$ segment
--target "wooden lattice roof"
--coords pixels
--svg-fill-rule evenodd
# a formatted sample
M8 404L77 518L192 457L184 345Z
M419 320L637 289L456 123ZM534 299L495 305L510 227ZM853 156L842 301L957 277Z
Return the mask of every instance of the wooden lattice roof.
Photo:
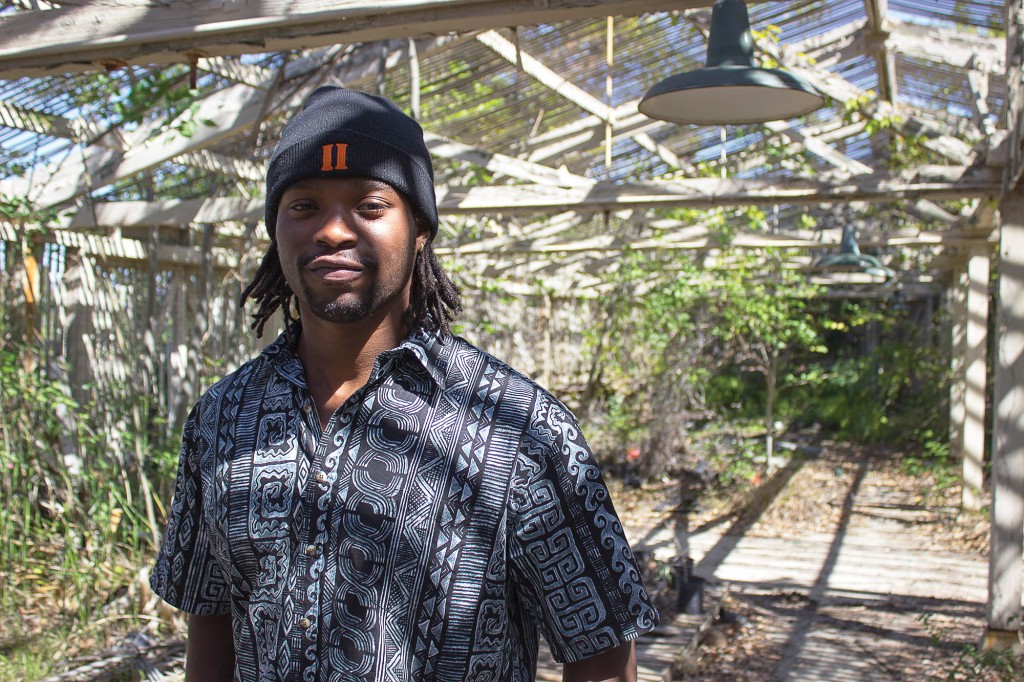
M894 248L919 247L927 256L925 269L906 275L907 283L940 281L967 250L987 244L992 228L991 200L1000 195L1006 106L1004 4L1000 2L841 0L748 3L761 55L805 76L829 97L827 106L799 120L726 128L664 124L637 113L636 104L648 87L665 76L703 64L711 1L601 3L585 0L400 2L128 2L16 0L0 9L0 193L61 211L46 222L62 244L127 259L146 254L144 227L155 224L183 229L217 221L219 257L228 265L241 237L262 215L261 172L287 115L315 85L331 82L387 95L420 118L435 156L442 221L440 249L473 258L477 271L528 280L541 270L553 289L580 292L628 246L722 256L720 235L676 209L760 205L767 215L760 223L735 219L734 249L782 245L804 250L804 264L839 241L837 205L853 206L863 247L886 257ZM166 99L155 98L151 111L127 109L135 93L159 76L184 86L193 78L200 97L175 120ZM523 265L537 259L565 267L562 275ZM198 261L186 239L173 258ZM12 239L19 225L0 223L0 237Z

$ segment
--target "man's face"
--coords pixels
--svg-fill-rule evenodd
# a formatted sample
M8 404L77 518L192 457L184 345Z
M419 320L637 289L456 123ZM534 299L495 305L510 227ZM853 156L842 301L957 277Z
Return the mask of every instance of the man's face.
M347 323L362 321L374 316L401 315L408 308L412 273L416 255L426 242L427 229L417 227L410 207L397 190L382 182L363 178L317 178L296 182L284 191L278 209L276 236L279 256L285 279L297 298L301 315L312 314L328 322Z

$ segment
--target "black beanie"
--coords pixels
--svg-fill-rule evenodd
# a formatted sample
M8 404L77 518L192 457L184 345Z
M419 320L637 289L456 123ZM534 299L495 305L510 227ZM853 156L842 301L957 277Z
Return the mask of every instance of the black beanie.
M382 181L399 191L410 204L415 214L428 222L431 240L437 233L438 222L432 163L419 124L387 99L336 86L322 86L311 94L300 111L286 125L268 168L265 207L265 223L271 240L275 240L276 222L279 203L283 192L295 182L308 178L365 177Z

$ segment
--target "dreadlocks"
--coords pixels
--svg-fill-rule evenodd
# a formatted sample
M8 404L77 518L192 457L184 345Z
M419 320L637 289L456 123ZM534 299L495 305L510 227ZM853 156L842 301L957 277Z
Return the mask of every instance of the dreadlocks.
M416 257L413 271L410 306L402 318L409 330L424 329L449 334L451 323L461 311L461 292L445 272L428 242ZM258 304L251 326L259 339L262 335L265 324L278 308L282 308L286 329L298 318L293 313L294 294L287 283L282 271L276 243L272 242L252 280L240 295L239 306L244 307L246 300L250 298Z

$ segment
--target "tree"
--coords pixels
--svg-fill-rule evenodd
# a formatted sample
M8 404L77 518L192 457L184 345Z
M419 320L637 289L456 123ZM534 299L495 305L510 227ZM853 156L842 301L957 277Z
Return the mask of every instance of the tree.
M721 340L735 361L763 375L765 382L765 410L767 468L773 469L774 439L774 406L784 365L793 354L800 351L825 352L821 332L824 326L808 309L808 303L820 288L810 284L798 273L784 267L785 255L773 249L757 253L750 253L740 257L735 267L719 271L716 323L711 333Z

